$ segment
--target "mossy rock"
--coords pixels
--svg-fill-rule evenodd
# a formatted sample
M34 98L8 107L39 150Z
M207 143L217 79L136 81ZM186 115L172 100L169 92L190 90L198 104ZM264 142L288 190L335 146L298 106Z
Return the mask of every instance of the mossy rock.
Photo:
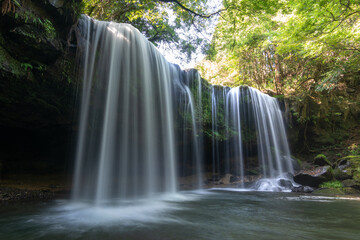
M350 179L352 178L352 174L351 170L345 169L347 170L342 170L338 168L337 167L334 171L334 178L337 180L341 180L339 181Z
M343 188L344 187L350 187L355 189L360 190L360 181L357 181L353 179L349 179L342 181Z
M314 159L314 164L318 166L325 166L327 165L331 166L332 165L331 163L324 154L318 154Z
M358 195L360 194L360 190L350 187L344 187L343 190L345 194L350 195Z
M340 159L337 163L338 167L340 165L344 165L344 162L347 161L354 167L360 167L360 155L351 155L344 157Z
M342 188L320 188L316 190L313 192L316 194L336 195L345 195L345 193Z

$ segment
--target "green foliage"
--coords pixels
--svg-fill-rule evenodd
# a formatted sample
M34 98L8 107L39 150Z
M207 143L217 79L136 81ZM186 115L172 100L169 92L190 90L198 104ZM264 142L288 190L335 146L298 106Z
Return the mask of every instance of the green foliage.
M31 64L27 63L21 63L21 67L26 71L34 69L33 68L33 66Z
M84 13L85 3L85 1L81 0L82 1L76 0L71 0L71 3L67 5L70 9L71 7L72 12L74 12L76 20L77 19L79 19L81 15L82 14Z
M311 0L291 0L287 1L275 0L241 0L223 0L224 6L227 10L219 20L208 54L207 60L200 64L199 68L203 75L213 83L231 86L245 84L262 89L273 89L279 94L305 94L314 95L335 90L349 77L359 78L360 46L360 0L345 1Z
M355 144L353 144L353 145L349 147L349 154L352 155L360 155L360 143L359 145Z
M56 31L54 27L52 22L48 19L39 17L36 15L31 11L19 11L14 14L15 19L21 18L20 19L27 24L31 24L34 25L39 28L44 30L48 38L52 39L56 37ZM33 34L32 34L28 36L32 38L37 38L37 36Z
M333 189L341 188L343 187L341 182L339 181L327 181L329 182L325 182L321 184L320 185L321 188L335 188Z
M327 159L327 157L323 154L319 154L313 159Z
M55 36L56 31L52 23L49 19L45 19L41 20L43 19L38 18L39 25L44 29L49 36L52 36L53 39Z
M129 23L137 28L152 42L156 45L160 43L167 44L181 50L185 54L190 57L192 53L196 51L197 47L201 46L204 40L201 34L193 35L188 33L191 29L201 31L205 29L211 19L198 17L183 9L173 2L142 0L138 1L132 0L121 0L117 1L107 0L84 0L84 12L88 15L99 20L114 21L124 23ZM189 1L179 1L189 9L201 14L207 14L207 0L203 0Z

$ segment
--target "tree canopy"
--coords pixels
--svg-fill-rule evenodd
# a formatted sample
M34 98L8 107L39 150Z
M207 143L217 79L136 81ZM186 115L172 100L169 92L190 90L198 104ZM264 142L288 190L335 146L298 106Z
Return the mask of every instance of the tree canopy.
M278 93L291 92L299 90L310 91L327 91L339 86L340 82L344 79L350 79L359 76L360 48L360 0L224 0L223 5L228 10L222 13L209 50L207 60L199 65L205 77L214 83L234 86L235 85L246 84L261 88L272 88Z
M156 1L144 0L139 1L129 0L112 1L108 0L85 0L85 13L98 19L129 23L138 28L151 41L156 45L160 43L179 49L189 57L202 46L207 54L207 59L198 65L203 77L215 84L234 86L245 84L262 89L273 89L277 94L290 93L299 91L308 92L316 92L329 91L340 86L342 81L354 79L359 76L360 48L360 0L222 0L216 6L215 1L201 0L192 1L186 0L160 0ZM212 40L204 44L207 37L203 32L209 27L209 22L215 21L219 18Z
M211 16L216 15L217 11L210 6L210 8L207 0L198 0L192 1L186 0L182 1L172 0L157 0L159 1L143 0L138 1L132 0L121 0L117 1L107 0L84 0L85 6L85 13L92 17L101 20L114 21L124 23L130 23L137 28L152 42L156 45L160 43L169 45L179 49L190 58L191 54L200 46L202 46L207 37L203 33L211 20ZM189 34L190 31L194 34Z

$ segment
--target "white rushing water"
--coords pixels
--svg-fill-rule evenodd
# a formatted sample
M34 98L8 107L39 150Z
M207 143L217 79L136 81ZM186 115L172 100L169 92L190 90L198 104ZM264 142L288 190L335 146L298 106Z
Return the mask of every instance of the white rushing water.
M178 192L179 176L193 176L193 188L202 188L204 184L205 172L212 171L212 176L233 173L243 189L250 168L257 164L261 177L268 179L274 179L286 173L292 172L291 159L281 112L277 100L250 87L229 88L204 84L197 70L181 71L178 66L168 63L152 44L136 29L129 25L97 21L84 17L78 26L83 38L79 41L82 87L80 113L73 192L73 201L89 201L96 204L109 203L132 199L151 198L161 193L172 194ZM205 142L204 131L211 128L210 146ZM210 121L204 117L207 113L211 115ZM259 162L254 163L253 157L257 158ZM260 189L267 188L261 184Z
M81 102L80 123L80 130L76 158L76 163L73 198L77 200L90 200L101 203L110 199L123 199L143 197L147 197L160 192L175 193L177 189L175 137L172 94L177 75L177 69L166 61L138 30L127 24L122 24L94 21L85 17L80 24L81 32L85 34L82 57L83 67L83 89Z

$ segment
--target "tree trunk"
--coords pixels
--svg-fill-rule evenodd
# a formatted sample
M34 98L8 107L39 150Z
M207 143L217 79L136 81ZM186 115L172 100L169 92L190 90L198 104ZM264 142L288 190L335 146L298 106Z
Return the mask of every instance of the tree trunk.
M279 56L276 54L274 54L275 66L275 87L277 94L283 93L282 92L282 74L282 69L281 69Z

